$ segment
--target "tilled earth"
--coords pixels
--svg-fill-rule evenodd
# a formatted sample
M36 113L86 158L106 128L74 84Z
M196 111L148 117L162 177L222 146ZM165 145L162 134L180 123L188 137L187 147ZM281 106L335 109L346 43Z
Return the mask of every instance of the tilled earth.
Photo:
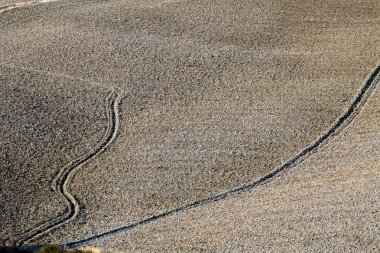
M108 125L105 100L111 89L117 89L123 96L119 109L120 119L117 137L104 153L80 166L67 187L80 203L79 215L69 222L57 227L28 244L63 243L76 240L133 223L145 218L254 181L293 157L327 131L347 109L380 59L380 4L376 1L237 1L171 1L157 0L137 1L57 1L18 8L0 13L0 137L0 238L4 244L15 244L13 239L27 230L66 212L65 201L51 188L52 180L67 164L94 148L102 139ZM373 235L378 233L378 206L375 195L379 168L376 144L379 112L376 91L361 115L355 119L351 127L306 161L269 183L249 192L206 206L187 211L130 231L89 243L125 251L274 251L335 249L355 252L351 232L361 239L357 250L372 251L380 246ZM331 183L332 167L336 170L337 180ZM0 7L14 2L0 0ZM312 193L305 189L305 184L310 184ZM339 220L333 214L341 213Z

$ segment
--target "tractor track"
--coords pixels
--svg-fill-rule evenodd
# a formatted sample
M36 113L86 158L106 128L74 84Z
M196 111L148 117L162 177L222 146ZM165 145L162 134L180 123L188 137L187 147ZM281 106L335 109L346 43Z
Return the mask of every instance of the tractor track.
M107 108L107 119L108 125L104 136L97 146L87 153L72 161L62 169L54 179L53 178L52 185L53 189L65 200L67 209L64 213L40 225L25 232L16 239L14 244L21 246L33 239L45 234L53 229L70 221L78 215L80 208L80 204L74 195L70 192L68 188L71 181L76 172L83 166L105 151L109 145L113 142L117 135L119 123L119 105L121 101L121 96L119 92L114 90L109 95L106 100Z
M69 185L75 174L81 167L94 159L104 152L115 139L117 135L119 126L119 107L121 102L122 96L120 92L112 88L105 100L106 108L106 114L107 126L103 136L96 146L86 153L70 162L58 172L58 173L53 179L51 185L52 189L64 199L66 206L66 210L62 213L51 219L40 224L35 227L25 231L11 239L8 239L3 243L21 246L30 241L45 234L55 228L74 219L78 215L80 208L80 203L76 198L69 190ZM16 68L20 69L48 75L84 81L89 81L62 74L60 74L19 67L12 65L0 63L0 66L11 68ZM96 83L91 83L91 84L103 87L103 85Z
M86 237L82 239L65 243L60 245L61 247L68 248L77 247L87 243L98 239L115 235L132 229L167 217L187 210L206 205L252 189L267 183L272 180L281 173L294 167L303 161L309 156L314 153L336 135L343 131L354 119L364 107L370 95L371 95L380 79L380 65L375 68L359 91L357 95L346 111L332 126L329 130L319 137L316 141L305 148L295 156L277 168L259 179L246 184L212 196L195 201L173 209L169 210L163 212L120 227L97 234Z

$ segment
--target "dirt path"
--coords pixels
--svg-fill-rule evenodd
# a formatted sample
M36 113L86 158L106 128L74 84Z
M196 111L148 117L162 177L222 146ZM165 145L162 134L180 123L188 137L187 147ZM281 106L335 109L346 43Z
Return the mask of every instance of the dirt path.
M139 226L144 225L183 211L208 204L251 189L266 183L273 179L282 172L291 168L300 163L339 133L350 124L353 120L364 107L368 98L375 88L380 79L380 65L373 70L369 77L360 90L358 94L347 110L328 131L313 143L304 149L297 155L279 167L263 177L253 182L207 198L198 200L180 207L146 218L134 223L101 233L87 237L83 239L62 244L61 246L68 248L79 246L91 241L110 236L132 229Z

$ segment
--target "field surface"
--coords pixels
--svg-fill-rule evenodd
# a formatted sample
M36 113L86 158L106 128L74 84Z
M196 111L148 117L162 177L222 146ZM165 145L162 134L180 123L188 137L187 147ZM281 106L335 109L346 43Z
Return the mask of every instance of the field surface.
M0 241L5 245L31 246L47 244L59 244L69 247L87 245L126 252L313 252L317 251L348 252L377 252L380 248L380 123L380 2L373 0L264 1L200 0L95 0L78 0L35 1L0 0Z

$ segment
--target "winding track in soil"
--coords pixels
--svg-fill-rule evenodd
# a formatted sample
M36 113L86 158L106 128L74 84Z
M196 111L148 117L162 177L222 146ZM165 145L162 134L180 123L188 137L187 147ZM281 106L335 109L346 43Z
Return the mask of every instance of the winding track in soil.
M119 127L119 109L122 98L122 94L112 87L105 101L106 107L106 111L107 125L105 133L96 146L86 153L69 163L59 171L57 175L53 178L51 186L64 200L67 207L64 212L49 220L41 223L35 227L27 230L17 235L13 238L9 238L5 240L4 244L21 246L33 239L43 235L55 228L74 219L79 212L80 208L80 204L73 194L72 195L68 189L69 184L73 177L80 167L86 164L104 152L115 139L117 135ZM76 80L88 83L91 85L109 89L110 87L88 80L74 77L66 74L57 73L22 67L0 62L0 66L8 68L18 69L31 72L63 78Z
M171 210L166 211L117 228L78 240L65 243L60 245L61 247L68 248L77 247L87 243L98 239L115 235L119 233L127 231L139 226L141 226L190 209L209 204L249 190L269 182L281 173L294 167L303 161L312 154L347 127L364 107L369 96L371 95L380 79L380 64L372 72L347 110L335 123L328 131L321 136L313 143L308 146L295 156L268 174L259 179L236 188L189 203Z
M116 138L119 126L119 107L122 96L118 91L113 90L106 99L107 121L108 123L106 131L103 137L99 142L98 145L91 150L89 152L74 160L64 167L52 181L52 188L65 200L67 208L65 212L48 221L41 224L36 227L26 231L12 240L15 245L20 246L35 238L40 236L61 225L70 221L76 217L80 209L80 204L74 195L69 191L68 187L75 173L85 164L86 164L104 152L107 148L114 140Z

